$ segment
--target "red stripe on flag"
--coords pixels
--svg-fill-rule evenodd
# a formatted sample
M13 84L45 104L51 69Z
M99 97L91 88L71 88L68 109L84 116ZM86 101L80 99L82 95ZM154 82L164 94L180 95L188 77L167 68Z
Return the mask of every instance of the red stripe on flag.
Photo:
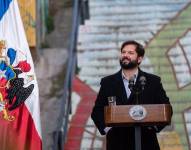
M42 148L42 141L36 130L34 122L30 114L30 113L25 105L23 105L18 108L8 113L16 118L15 119L14 121L8 121L3 119L3 113L1 110L0 115L1 113L0 120L0 149L3 150L41 150Z

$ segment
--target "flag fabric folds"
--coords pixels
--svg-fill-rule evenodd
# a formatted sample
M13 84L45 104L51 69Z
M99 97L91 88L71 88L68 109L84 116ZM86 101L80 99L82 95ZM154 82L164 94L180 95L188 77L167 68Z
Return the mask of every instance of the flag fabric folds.
M39 101L39 97L38 86L34 70L34 67L28 44L26 38L20 14L18 6L17 0L0 0L0 150L42 150L42 141L40 120Z

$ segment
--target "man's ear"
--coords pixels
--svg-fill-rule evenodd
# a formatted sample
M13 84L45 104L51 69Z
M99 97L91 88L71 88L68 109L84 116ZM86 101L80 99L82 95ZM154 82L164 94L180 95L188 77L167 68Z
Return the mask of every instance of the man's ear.
M144 57L138 57L138 64L140 64L142 62L143 58Z

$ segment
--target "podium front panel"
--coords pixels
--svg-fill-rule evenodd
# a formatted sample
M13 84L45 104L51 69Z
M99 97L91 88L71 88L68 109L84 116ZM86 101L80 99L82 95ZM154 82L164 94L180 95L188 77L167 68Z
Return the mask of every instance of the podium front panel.
M104 108L105 122L106 126L129 126L137 124L140 125L150 125L169 124L171 121L171 114L172 112L171 105L167 104L155 104L151 105L121 105L107 106Z

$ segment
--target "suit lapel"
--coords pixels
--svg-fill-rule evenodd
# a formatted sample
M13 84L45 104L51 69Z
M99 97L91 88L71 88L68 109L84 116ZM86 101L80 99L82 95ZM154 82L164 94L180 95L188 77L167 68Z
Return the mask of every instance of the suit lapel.
M135 83L135 87L140 87L140 77L143 76L144 76L144 72L139 69L141 68L138 68L138 75ZM132 104L135 104L136 102L136 95L133 93L131 93L129 98L129 102ZM140 97L142 93L139 93L139 95L138 100L140 104L141 102Z
M115 78L116 85L117 89L116 87L117 91L117 95L122 99L119 99L118 103L121 104L125 104L128 100L127 101L127 96L125 88L122 77L122 74L121 69L120 71L116 73Z

